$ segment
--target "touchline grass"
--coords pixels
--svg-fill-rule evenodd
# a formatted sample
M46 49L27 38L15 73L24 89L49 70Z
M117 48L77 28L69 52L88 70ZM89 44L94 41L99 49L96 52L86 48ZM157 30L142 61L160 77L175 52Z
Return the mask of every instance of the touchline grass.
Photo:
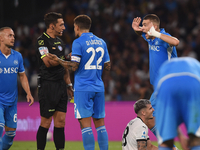
M19 141L14 141L12 147L8 150L36 150L36 142L34 141L28 141L30 142L24 141L25 142ZM71 142L66 142L65 145L65 150L84 150L83 146L82 141L69 141ZM109 143L109 150L122 150L121 143L121 141L115 141L117 142L111 141ZM50 142L47 142L45 150L55 150L55 147L53 142L52 141L48 141ZM176 142L175 144L179 150L182 150L180 146L179 142ZM95 150L99 150L98 144L96 141L95 146ZM153 144L157 146L157 142L152 142Z

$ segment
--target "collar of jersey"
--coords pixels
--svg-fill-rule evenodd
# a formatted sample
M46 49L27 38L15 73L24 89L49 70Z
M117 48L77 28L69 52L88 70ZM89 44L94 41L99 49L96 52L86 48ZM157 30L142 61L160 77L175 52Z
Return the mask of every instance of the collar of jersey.
M15 50L11 49L11 54L14 54L14 51ZM0 49L0 54L2 54L1 50Z
M93 35L93 33L89 32L85 33L82 33L81 36L88 35Z
M52 38L45 32L42 33L48 38Z

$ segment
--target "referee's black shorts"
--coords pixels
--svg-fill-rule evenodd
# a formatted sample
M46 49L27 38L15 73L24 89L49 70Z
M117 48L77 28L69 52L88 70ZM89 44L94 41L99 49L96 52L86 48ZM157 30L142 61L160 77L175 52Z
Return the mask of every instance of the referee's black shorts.
M57 81L41 80L39 84L38 85L38 95L40 106L40 115L43 117L48 118L52 116L53 116L54 112L56 111L65 112L66 114L67 110L67 104L68 100L67 91L67 86L63 79L63 81Z

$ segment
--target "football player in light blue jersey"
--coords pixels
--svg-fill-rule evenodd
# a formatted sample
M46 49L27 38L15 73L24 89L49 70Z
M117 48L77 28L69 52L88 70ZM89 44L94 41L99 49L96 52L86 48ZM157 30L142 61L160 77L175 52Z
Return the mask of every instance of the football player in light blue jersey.
M14 46L14 41L15 39L13 30L9 27L2 27L4 28L0 28L0 150L6 150L10 148L13 142L14 137L15 137L17 125L17 102L18 98L17 79L17 75L19 75L19 77L21 84L23 88L27 94L27 102L30 102L29 106L31 106L34 102L34 100L31 94L28 81L26 76L25 71L23 64L23 59L20 53L10 48ZM3 129L5 126L5 133L2 139Z
M104 122L105 112L104 84L102 78L103 69L109 71L111 67L109 55L106 43L100 38L89 32L91 25L91 20L89 16L83 15L78 15L74 20L74 26L75 36L79 38L73 41L72 47L71 62L67 61L63 61L54 55L48 53L48 57L54 60L59 62L61 65L70 70L75 71L74 86L74 102L75 116L79 121L81 127L83 143L85 150L94 150L95 146L95 142L91 126L91 118L92 118L96 128L98 136L98 143L101 150L108 150L108 137Z
M158 142L160 146L159 150L172 150L173 140L178 134L177 129L180 124L184 123L187 129L188 134L189 138L189 142L188 143L191 150L200 150L200 91L200 63L196 60L192 58L186 57L181 58L174 58L169 61L165 62L161 67L158 75L154 84L156 101L156 115L155 113L156 121ZM182 142L180 143L185 144L183 148L186 149L185 147L188 142Z
M173 37L168 33L166 33L164 29L160 29L160 20L157 15L153 14L148 14L143 18L142 27L139 26L141 21L141 17L134 18L133 22L132 23L132 27L137 34L142 36L148 43L149 47L149 65L150 79L150 83L153 85L155 78L157 77L158 71L163 62L177 56L176 48L174 47L179 44L179 40L177 38ZM156 136L155 127L155 118L151 120L150 120L147 125ZM150 99L152 105L156 112L155 106L156 104L154 97L154 93L153 93ZM155 117L155 112L154 115Z

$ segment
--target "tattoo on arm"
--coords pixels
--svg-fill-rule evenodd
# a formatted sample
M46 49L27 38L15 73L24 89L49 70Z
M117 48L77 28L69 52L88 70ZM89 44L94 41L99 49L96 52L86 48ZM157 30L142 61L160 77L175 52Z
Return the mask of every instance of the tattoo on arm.
M138 150L147 150L147 141L137 141L137 144Z
M64 61L60 59L58 59L59 64L62 65L62 66L70 71L76 71L78 69L79 63L70 61Z
M111 63L109 62L108 62L104 64L104 68L106 71L110 71L111 67Z

